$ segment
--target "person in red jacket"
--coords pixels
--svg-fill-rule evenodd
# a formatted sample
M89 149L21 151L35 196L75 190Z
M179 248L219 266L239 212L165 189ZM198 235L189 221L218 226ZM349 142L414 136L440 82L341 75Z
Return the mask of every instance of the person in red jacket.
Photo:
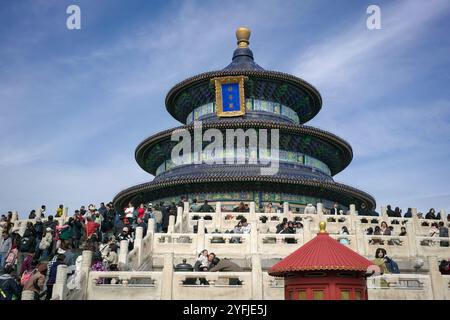
M101 225L93 221L92 220L90 217L87 217L87 221L85 225L85 230L86 238L89 239L90 239L93 234L96 233L97 230L100 226Z

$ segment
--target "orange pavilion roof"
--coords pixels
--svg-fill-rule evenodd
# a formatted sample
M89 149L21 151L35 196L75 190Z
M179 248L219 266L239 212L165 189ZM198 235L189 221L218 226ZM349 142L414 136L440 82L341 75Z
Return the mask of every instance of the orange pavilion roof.
M340 243L336 240L330 237L327 232L317 233L317 236L276 264L269 270L269 274L273 276L278 276L286 273L302 271L340 270L347 271L366 271L368 266L374 264L364 257L360 255L348 247Z

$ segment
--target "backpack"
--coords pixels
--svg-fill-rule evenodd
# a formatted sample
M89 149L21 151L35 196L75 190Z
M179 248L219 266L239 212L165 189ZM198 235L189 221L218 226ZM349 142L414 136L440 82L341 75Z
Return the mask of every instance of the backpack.
M33 243L32 238L28 237L23 237L20 241L20 251L23 252L28 252L31 248Z
M388 257L386 257L386 265L389 271L390 272L394 274L400 274L400 270L397 263L393 260Z

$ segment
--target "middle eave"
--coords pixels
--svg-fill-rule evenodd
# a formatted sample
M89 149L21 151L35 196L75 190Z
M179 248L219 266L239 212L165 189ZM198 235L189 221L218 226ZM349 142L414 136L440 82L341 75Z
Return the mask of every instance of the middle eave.
M329 166L332 175L337 174L348 166L352 159L353 155L352 149L349 143L335 135L326 131L312 127L303 125L291 124L265 120L246 119L238 118L224 119L217 121L203 122L203 130L214 128L219 130L232 129L279 129L280 135L280 150L301 151L324 162ZM137 147L135 153L135 158L140 167L149 173L155 175L158 166L169 157L173 146L178 142L171 142L171 135L173 131L183 129L188 130L192 133L194 128L193 124L190 124L166 130L153 135L142 141Z

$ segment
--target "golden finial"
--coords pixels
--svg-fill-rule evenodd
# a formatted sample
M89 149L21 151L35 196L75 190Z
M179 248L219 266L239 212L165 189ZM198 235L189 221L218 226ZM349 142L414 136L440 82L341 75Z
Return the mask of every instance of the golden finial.
M326 233L326 223L327 222L323 221L319 223L320 233Z
M244 48L248 47L249 43L249 39L250 37L251 31L249 28L245 27L239 27L236 31L236 35L238 47L243 48Z

